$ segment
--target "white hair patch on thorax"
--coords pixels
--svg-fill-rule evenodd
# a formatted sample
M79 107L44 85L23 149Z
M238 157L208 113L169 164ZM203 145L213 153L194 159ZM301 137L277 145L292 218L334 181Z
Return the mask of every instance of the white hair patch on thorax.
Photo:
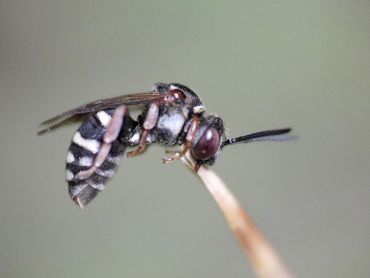
M169 89L172 90L177 90L180 88L176 86L172 84L171 84Z
M174 113L176 114L169 115L171 116L164 114L166 115L161 116L157 124L157 127L161 129L165 129L170 131L173 134L179 134L181 131L184 124L184 117L180 114Z
M199 106L194 106L193 109L193 113L196 114L200 114L204 112L205 112L206 109L205 106L201 105L197 105Z
M140 134L137 132L128 140L130 144L138 144L140 139Z
M104 111L100 111L96 114L101 124L106 128L109 124L111 120L111 116L107 113Z
M81 136L80 132L76 132L74 136L72 141L78 145L90 151L95 154L99 151L100 146L100 142L96 141L98 140L90 139L86 139Z

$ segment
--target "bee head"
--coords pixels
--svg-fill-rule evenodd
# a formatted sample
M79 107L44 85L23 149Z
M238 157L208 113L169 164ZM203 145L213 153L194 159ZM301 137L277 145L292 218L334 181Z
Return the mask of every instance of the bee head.
M203 118L196 133L191 149L191 154L198 164L205 164L212 165L218 158L220 154L221 150L221 145L224 139L225 135L225 131L222 119L216 116L210 115L210 116Z

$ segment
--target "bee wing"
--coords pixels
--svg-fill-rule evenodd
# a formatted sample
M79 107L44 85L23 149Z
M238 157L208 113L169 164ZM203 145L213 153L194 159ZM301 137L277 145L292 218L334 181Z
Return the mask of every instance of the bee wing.
M96 101L86 104L71 110L67 111L45 121L40 124L47 126L38 132L39 135L43 134L47 132L55 129L61 126L76 122L81 121L88 117L92 113L99 111L108 109L115 108L122 105L131 106L143 106L148 104L154 101L163 99L164 95L163 93L155 92L146 92L142 93L139 93L120 96Z

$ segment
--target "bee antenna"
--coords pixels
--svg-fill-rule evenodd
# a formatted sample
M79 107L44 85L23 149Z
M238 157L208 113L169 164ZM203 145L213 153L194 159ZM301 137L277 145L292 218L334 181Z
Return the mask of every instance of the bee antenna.
M234 138L231 138L226 140L222 142L221 147L222 148L228 145L231 145L237 143L242 142L246 143L247 142L253 141L258 138L267 137L271 137L268 139L274 139L270 136L274 136L289 133L291 130L291 128L281 128L283 129L278 129L262 131L249 134Z

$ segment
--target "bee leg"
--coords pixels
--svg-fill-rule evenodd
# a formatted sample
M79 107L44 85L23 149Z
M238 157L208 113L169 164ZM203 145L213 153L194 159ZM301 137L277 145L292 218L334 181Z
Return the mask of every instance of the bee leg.
M100 148L95 157L93 164L89 169L79 172L76 176L77 179L81 180L89 178L104 162L108 156L110 152L112 146L112 142L113 142L117 139L123 124L125 116L127 112L127 108L124 106L119 106L114 112L111 118L104 112L100 112L97 114L99 118L105 127L106 128ZM100 114L103 116L100 116L99 113L105 113L106 114Z
M140 154L145 150L147 142L147 138L149 135L150 130L154 128L157 122L159 114L159 103L157 102L153 102L149 107L148 111L147 111L143 126L144 129L139 142L139 146L134 150L127 153L127 156L130 157L136 156Z
M133 157L141 154L146 148L146 140L149 134L149 131L151 130L144 129L144 130L140 139L139 146L134 150L127 153L127 157Z
M194 171L197 172L198 172L199 169L202 164L198 162L197 162L194 167Z
M163 163L168 163L179 159L184 156L191 147L195 137L195 134L199 126L200 122L200 118L198 115L194 115L196 116L193 116L191 124L188 130L186 135L186 139L181 152L177 152L172 156L163 158Z

